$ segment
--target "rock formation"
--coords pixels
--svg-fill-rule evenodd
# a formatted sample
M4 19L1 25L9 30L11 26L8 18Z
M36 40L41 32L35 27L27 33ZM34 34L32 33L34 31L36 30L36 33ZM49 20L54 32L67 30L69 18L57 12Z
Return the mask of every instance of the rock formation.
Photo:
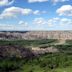
M0 32L0 39L13 39L11 40L16 39L25 39L29 40L38 39L64 39L62 40L68 39L72 39L72 31L29 31L25 32Z

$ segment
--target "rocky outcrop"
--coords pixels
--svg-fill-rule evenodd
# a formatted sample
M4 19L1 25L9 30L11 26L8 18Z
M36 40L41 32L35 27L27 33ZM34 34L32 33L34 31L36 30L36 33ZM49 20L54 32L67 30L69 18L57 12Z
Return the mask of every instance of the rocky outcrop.
M60 51L56 48L52 47L42 48L36 47L32 47L32 52L37 55L40 54L51 53L55 53Z
M72 31L29 31L25 32L0 32L0 39L13 39L11 40L18 39L25 39L29 40L38 39L64 39L62 40L68 39L72 39Z
M0 46L0 58L3 57L12 57L25 58L25 57L29 58L33 56L33 55L32 51L28 48L26 48L19 46L14 45L16 46L11 45L13 46Z
M23 58L28 58L29 59L36 56L47 53L52 53L59 52L57 48L52 47L42 48L37 47L27 48L15 45L13 46L14 45L10 46L11 45L7 46L9 45L5 46L7 45L3 46L0 46L0 58L4 58L9 57L14 58L12 57Z

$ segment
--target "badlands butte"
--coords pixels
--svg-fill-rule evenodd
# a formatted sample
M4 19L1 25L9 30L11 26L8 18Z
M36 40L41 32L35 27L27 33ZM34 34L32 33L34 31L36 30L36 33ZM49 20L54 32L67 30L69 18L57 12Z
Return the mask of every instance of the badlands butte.
M25 32L17 31L3 31L1 32L0 33L0 39L12 39L10 40L18 39L22 39L23 41L23 39L27 40L31 40L42 39L58 39L67 40L65 39L71 40L72 38L72 31L23 31Z

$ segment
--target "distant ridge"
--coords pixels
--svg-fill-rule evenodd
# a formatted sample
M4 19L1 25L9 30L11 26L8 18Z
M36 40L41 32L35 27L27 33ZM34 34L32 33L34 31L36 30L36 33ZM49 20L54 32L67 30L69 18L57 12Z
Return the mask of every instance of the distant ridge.
M68 31L0 31L0 39L9 39L7 40L12 39L12 40L15 39L24 39L28 40L41 39L72 39L72 31L66 30Z

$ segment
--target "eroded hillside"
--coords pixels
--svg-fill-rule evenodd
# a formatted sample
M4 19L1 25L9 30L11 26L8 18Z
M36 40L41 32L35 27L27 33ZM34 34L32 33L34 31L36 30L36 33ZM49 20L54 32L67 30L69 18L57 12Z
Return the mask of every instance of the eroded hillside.
M29 31L25 32L0 32L0 39L13 39L11 40L16 39L26 39L30 40L37 39L64 39L62 40L68 39L72 39L72 31Z

